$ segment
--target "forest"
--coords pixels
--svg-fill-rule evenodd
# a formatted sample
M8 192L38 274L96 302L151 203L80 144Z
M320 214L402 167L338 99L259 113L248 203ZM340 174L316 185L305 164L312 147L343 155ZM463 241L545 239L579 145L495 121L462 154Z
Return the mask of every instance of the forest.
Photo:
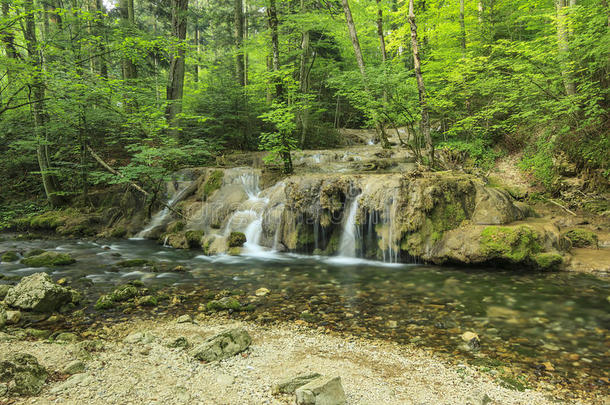
M134 182L153 192L168 174L184 167L216 164L235 151L267 150L266 165L291 173L291 150L339 147L345 144L339 128L371 128L382 148L407 148L425 165L438 170L449 168L453 161L466 158L474 167L486 170L500 156L519 153L518 168L527 173L552 197L560 191L557 179L566 164L584 176L586 190L606 190L610 171L609 149L610 10L606 1L544 0L410 0L319 0L239 0L229 3L216 0L122 1L115 3L98 0L3 0L0 24L2 55L0 62L0 196L4 219L48 206L85 205L89 188L111 183ZM118 171L112 174L99 165L96 157ZM398 133L399 142L388 142L388 134Z

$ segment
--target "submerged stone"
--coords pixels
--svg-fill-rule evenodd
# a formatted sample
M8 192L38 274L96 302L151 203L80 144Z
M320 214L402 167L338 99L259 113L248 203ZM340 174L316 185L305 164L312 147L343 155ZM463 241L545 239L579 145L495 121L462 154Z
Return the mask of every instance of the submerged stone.
M18 260L19 260L19 255L17 251L8 251L3 253L0 257L0 261L3 262L14 262Z
M51 267L69 265L75 263L76 261L70 254L51 251L37 255L28 257L22 259L21 263L31 267Z

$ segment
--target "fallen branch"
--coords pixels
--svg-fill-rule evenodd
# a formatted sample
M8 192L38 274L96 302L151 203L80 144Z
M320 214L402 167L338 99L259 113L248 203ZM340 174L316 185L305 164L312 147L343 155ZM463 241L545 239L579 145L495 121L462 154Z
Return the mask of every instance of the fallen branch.
M577 216L577 214L570 210L566 207L551 199L548 199L548 201L561 208L570 214L574 216Z
M87 144L87 149L93 158L103 167L111 173L119 177L124 178L126 177L123 174L113 168L109 165ZM151 194L136 183L130 180L127 180L129 184L135 189L148 197ZM161 201L161 205L167 208L172 212L184 219L184 215L165 202Z

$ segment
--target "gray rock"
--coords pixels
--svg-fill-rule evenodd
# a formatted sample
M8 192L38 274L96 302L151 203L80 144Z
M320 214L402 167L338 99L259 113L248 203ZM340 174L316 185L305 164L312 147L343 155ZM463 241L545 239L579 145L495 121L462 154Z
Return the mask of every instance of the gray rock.
M68 303L72 300L72 295L68 289L54 283L49 275L45 273L37 273L23 278L18 285L11 289L7 294L4 301L9 305L13 307L25 310L30 310L38 312L51 312L58 309L63 305Z
M124 343L131 344L148 344L153 342L156 338L151 332L146 331L144 332L138 332L132 333L126 337L123 341Z
M242 328L235 328L221 333L208 339L192 351L192 355L197 359L201 361L210 362L225 359L233 356L245 350L250 346L252 339L246 330Z
M3 308L5 307L0 306L0 329L2 329L6 323L7 319L7 317L6 310Z
M44 367L40 365L35 357L31 355L23 353L16 353L11 355L7 358L0 362L0 383L7 383L7 390L9 395L16 395L27 396L39 394L49 374Z
M293 394L297 388L307 384L317 378L321 376L319 373L312 373L308 374L300 374L295 377L291 378L281 381L272 388L272 394Z
M176 322L179 323L192 323L192 318L187 314L186 314L177 318Z
M323 376L313 380L307 384L298 388L295 392L297 405L342 405L346 404L346 398L343 388L341 384L341 380L339 376L333 377L327 377Z
M187 339L184 337L179 337L167 343L167 347L172 348L178 348L183 349L189 347L189 343Z
M12 288L10 285L2 284L0 286L0 300L4 300L4 299L8 293Z
M75 360L66 365L62 371L62 374L71 375L81 373L85 371L85 364L81 361L79 360Z
M6 324L8 324L13 325L18 323L21 319L21 312L19 311L6 311Z

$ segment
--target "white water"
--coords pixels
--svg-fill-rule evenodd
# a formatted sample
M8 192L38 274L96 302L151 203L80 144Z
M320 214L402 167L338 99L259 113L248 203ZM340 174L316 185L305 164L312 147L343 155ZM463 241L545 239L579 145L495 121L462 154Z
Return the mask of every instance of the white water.
M263 218L263 214L270 199L260 197L259 174L252 172L242 174L240 178L245 191L249 198L245 202L241 204L240 209L233 213L228 221L223 233L225 237L228 237L232 231L242 231L246 237L246 242L243 248L243 253L247 255L257 256L266 254L267 250L259 244L263 231L262 222Z
M166 221L170 217L171 213L170 209L168 207L172 207L175 202L179 202L183 195L187 190L190 183L188 183L176 192L174 194L168 201L163 209L155 214L151 219L148 225L133 238L131 238L135 240L144 239L154 230L158 227L164 225Z
M356 246L358 229L355 222L358 209L359 199L360 195L354 197L348 209L343 225L343 231L341 237L338 253L340 257L356 257Z

